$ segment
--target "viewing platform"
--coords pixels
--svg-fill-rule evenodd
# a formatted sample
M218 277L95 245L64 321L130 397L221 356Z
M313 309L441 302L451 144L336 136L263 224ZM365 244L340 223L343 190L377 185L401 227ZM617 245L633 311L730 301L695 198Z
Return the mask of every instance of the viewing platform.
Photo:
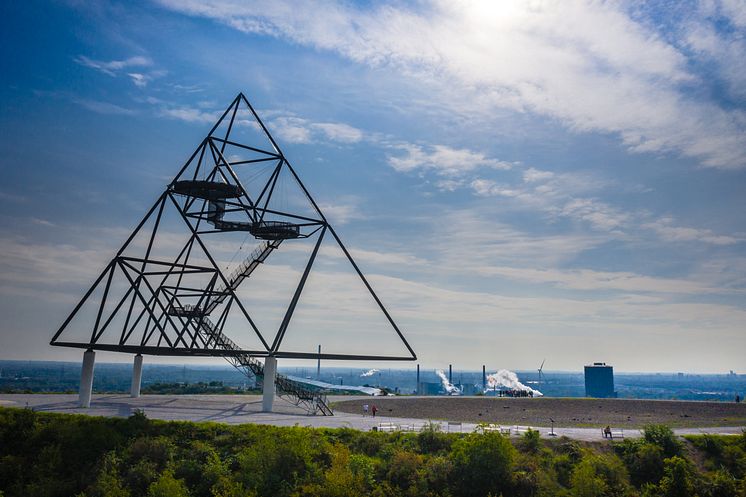
M233 198L239 198L242 194L242 190L238 185L234 185L221 182L198 180L182 180L174 183L171 187L171 191L177 194L187 196L194 197L210 201L223 200Z

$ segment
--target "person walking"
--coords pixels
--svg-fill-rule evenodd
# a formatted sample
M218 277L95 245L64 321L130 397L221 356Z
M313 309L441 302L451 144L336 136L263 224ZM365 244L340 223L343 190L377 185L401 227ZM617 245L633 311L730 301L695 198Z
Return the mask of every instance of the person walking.
M366 402L366 404L363 404L362 409L363 407L363 416L367 416L367 415L369 411L369 406Z
M376 405L372 405L372 416L375 417L378 409L377 409Z

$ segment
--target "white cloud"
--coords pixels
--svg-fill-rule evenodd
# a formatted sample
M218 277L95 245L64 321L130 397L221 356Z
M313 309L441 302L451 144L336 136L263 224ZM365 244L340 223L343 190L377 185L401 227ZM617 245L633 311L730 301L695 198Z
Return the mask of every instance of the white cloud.
M560 209L556 211L557 215L587 222L596 229L604 231L614 231L622 228L630 221L631 215L596 199L582 198L577 198L569 201Z
M519 267L503 267L488 266L479 268L478 272L484 276L500 276L515 280L539 284L549 284L566 289L591 291L600 290L613 290L626 292L643 293L700 294L725 292L723 289L714 288L708 285L686 279L664 278L641 275L629 272L613 272L584 269L572 270L542 269Z
M742 116L716 103L690 97L681 87L697 84L697 76L690 72L687 56L665 40L663 35L633 20L619 3L582 1L524 2L457 2L442 0L418 5L421 10L385 4L371 7L327 2L306 5L287 2L237 2L232 0L190 1L161 0L162 4L185 13L215 19L241 31L279 37L319 49L333 51L351 60L372 66L390 66L430 91L441 88L431 99L453 104L452 111L488 116L498 107L527 111L559 120L572 130L616 133L633 152L675 152L698 159L705 165L724 168L746 168L746 141ZM741 22L741 9L731 9L728 1L722 6L736 25Z
M89 110L100 114L111 115L133 115L137 113L134 109L127 108L111 103L88 99L77 98L73 98L72 101L77 104Z
M504 185L500 185L494 181L485 179L476 179L471 182L471 187L476 195L485 197L492 196L513 197L517 197L521 195L521 192L517 190Z
M32 223L39 225L49 227L53 227L57 225L48 220L34 217L30 219Z
M269 125L274 133L276 133L283 141L291 143L311 143L311 133L307 126L307 121L303 119L294 117L279 117L272 120Z
M453 267L457 270L469 266L476 268L493 265L527 267L554 267L582 256L583 252L593 249L609 240L602 234L531 234L518 230L499 221L499 216L482 209L460 209L450 211L436 218L432 231L438 234L421 246L436 250L436 263L438 268Z
M215 123L218 119L220 115L218 112L208 112L189 107L174 107L170 108L165 108L160 111L161 115L165 117L172 118L188 122L209 123Z
M128 75L131 79L134 84L139 87L146 87L148 82L150 78L144 74L138 73L128 73Z
M101 61L92 59L82 55L75 58L74 61L82 66L97 70L103 73L113 77L123 74L130 78L131 82L139 88L145 88L152 79L161 77L167 73L162 70L152 70L144 71L143 69L151 67L154 64L150 58L142 56L134 56L127 59L121 60Z
M152 62L149 58L141 56L135 56L122 60L100 61L88 58L88 57L82 55L75 58L74 61L83 66L98 70L111 76L115 76L118 71L129 68L136 67L147 67L152 65Z
M313 123L312 126L317 129L321 130L329 140L346 143L355 143L361 141L364 136L362 131L347 124L341 123L334 123L329 122L325 123Z
M546 180L550 179L554 177L554 173L550 171L546 171L540 170L533 168L529 168L523 172L523 178L524 182L534 182Z
M442 191L449 191L451 192L456 190L462 188L464 184L464 180L448 179L444 179L436 182L435 184L438 189Z
M512 200L518 208L530 209L545 213L550 218L561 217L584 222L596 229L604 231L617 231L625 227L633 219L634 215L594 198L586 198L583 194L602 189L606 186L605 182L591 175L576 173L564 173L560 174L529 168L523 171L521 183L513 184L482 178L475 178L469 185L476 196L484 197L500 197Z
M652 222L643 224L641 227L652 230L661 236L664 240L674 242L697 241L717 245L731 245L746 241L746 237L742 236L718 235L707 229L694 228L678 226L674 225L675 220L669 217L664 217Z
M332 223L342 225L346 224L355 219L361 219L364 217L355 204L340 204L322 203L318 205L322 212Z
M341 143L357 143L365 138L363 131L345 123L333 122L314 122L297 116L287 115L280 111L268 111L266 115L280 114L268 122L270 129L286 142L306 144L324 140Z
M516 208L529 209L544 213L551 219L563 218L586 224L596 230L617 235L635 233L639 233L640 228L652 231L665 241L694 241L718 245L731 245L746 240L746 236L718 235L709 230L674 225L674 219L665 217L649 222L650 214L644 211L624 209L585 194L598 192L610 186L609 183L591 174L575 173L555 173L529 168L523 171L523 183L513 184L477 177L467 184L478 197L498 197L511 201ZM464 184L451 185L455 189Z
M484 154L464 149L457 149L442 145L429 146L427 151L423 146L412 144L399 144L391 147L404 152L404 156L387 156L388 164L397 171L404 172L431 170L439 175L449 177L457 177L471 171L484 167L496 169L511 169L511 164L486 157Z
M718 34L718 30L715 21L709 23L703 22L691 22L685 29L685 44L693 53L693 58L712 67L714 71L710 78L715 79L720 79L724 84L725 89L731 98L743 100L746 96L746 40L742 37L734 39L724 38ZM742 7L745 13L746 7Z

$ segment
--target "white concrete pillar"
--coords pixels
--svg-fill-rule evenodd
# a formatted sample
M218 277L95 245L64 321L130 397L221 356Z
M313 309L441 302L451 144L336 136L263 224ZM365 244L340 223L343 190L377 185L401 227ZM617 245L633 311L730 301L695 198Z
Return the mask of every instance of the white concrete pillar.
M79 401L80 407L86 408L90 407L94 374L95 352L89 349L85 351L83 358L79 395Z
M263 389L263 402L262 406L264 412L272 412L275 393L275 381L277 369L277 360L273 357L267 357L264 362Z
M141 382L142 374L143 357L141 354L137 354L134 358L132 376L131 393L131 397L136 398L140 397Z

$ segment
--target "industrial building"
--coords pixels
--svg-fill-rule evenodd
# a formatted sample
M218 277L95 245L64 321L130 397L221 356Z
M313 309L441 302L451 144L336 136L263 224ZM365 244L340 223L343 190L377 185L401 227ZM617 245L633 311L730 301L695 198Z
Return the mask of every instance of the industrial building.
M614 387L613 367L602 362L595 362L591 365L585 365L585 397L608 398L616 398L617 396Z
M440 382L420 382L417 391L418 395L424 395L428 396L437 395L442 395L446 392L444 392L443 384Z

